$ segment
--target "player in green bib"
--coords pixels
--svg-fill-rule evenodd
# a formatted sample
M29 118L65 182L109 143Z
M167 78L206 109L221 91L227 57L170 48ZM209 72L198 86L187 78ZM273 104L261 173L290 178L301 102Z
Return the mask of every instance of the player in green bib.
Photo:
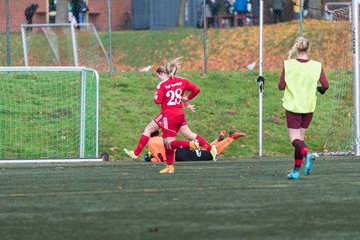
M305 157L306 161L306 166L304 170L304 175L307 176L311 173L315 159L315 155L310 152L304 141L306 132L311 122L316 106L317 96L316 94L317 90L320 94L324 94L329 87L328 81L321 63L310 59L308 55L310 48L310 44L309 40L303 37L298 37L289 53L288 60L284 61L283 69L278 86L280 90L284 90L284 95L282 99L283 104L282 105L286 111L286 115L288 134L290 141L294 147L294 169L288 176L289 179L297 180L299 177L303 158ZM297 54L297 59L290 59L293 53Z

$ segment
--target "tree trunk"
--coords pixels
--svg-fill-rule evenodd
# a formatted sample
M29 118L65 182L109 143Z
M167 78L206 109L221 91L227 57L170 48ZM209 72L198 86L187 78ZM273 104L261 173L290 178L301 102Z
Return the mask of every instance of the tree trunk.
M186 4L186 0L180 0L180 4L178 18L178 24L176 24L180 27L186 26L185 25L185 12Z
M68 0L57 0L56 7L56 23L68 23Z

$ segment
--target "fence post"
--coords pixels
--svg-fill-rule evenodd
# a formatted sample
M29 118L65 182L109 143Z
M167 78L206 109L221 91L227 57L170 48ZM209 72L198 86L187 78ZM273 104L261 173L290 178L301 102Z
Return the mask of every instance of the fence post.
M263 103L262 99L264 87L263 69L263 11L263 0L260 1L259 18L259 76L258 80L259 86L259 107L258 112L259 110L258 131L258 135L259 133L258 140L259 147L258 152L258 156L262 156L262 130L263 126L262 117L263 119L262 104Z
M11 66L11 62L10 45L10 39L9 22L9 0L6 0L6 40L7 56L7 66Z
M108 0L108 26L109 42L109 71L111 77L113 73L112 60L112 37L111 20L111 0Z
M204 73L207 74L207 26L206 9L206 0L203 0L203 29L204 43L203 41L204 47Z
M299 18L300 24L300 36L303 36L303 8L302 4L303 6L303 1L304 1L306 0L301 0L299 1L300 7L300 20Z

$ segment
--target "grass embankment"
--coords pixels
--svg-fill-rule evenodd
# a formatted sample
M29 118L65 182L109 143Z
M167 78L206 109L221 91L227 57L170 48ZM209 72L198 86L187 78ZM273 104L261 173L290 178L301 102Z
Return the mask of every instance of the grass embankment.
M158 65L171 58L178 56L184 56L184 70L203 70L204 57L204 34L203 29L185 28L175 28L164 30L124 31L117 31L112 33L113 59L114 68L118 71L136 71L148 65ZM235 28L209 28L206 34L207 66L208 70L244 70L244 66L254 61L258 63L259 43L259 26L248 26ZM310 39L312 44L311 56L323 63L326 69L336 69L340 64L351 69L351 23L347 21L340 22L309 19L304 19L303 25L304 35ZM287 57L287 53L292 46L295 38L299 36L300 28L298 20L276 24L268 24L264 26L263 40L264 70L279 70L282 66L282 60ZM108 71L107 62L97 42L88 42L95 37L90 34L89 36L83 32L77 32L78 40L78 50L80 65L85 65L101 71ZM39 33L28 39L29 62L31 66L38 66L58 64L43 33ZM21 37L21 33L12 33L10 47L11 53L11 65L15 66L24 65ZM64 40L58 45L68 49L62 53L62 64L73 64L71 43L66 41L68 34L58 37ZM107 32L99 32L100 37L107 50L109 41ZM0 65L7 66L7 56L0 54ZM6 43L5 35L0 35L0 43ZM349 59L347 63L342 62L344 58Z
M154 31L113 32L114 65L117 70L138 70L144 66L158 64L176 56L184 56L184 70L203 70L204 42L203 29L183 28L177 28L168 30ZM249 27L227 28L222 29L214 28L209 28L206 35L207 67L210 70L245 70L244 66L254 61L259 62L259 26L247 26ZM343 21L339 22L309 19L305 19L303 23L304 36L310 39L312 44L311 51L311 57L323 63L326 69L337 69L340 63L343 68L352 66L344 64L351 64L351 22ZM268 24L264 26L263 39L263 62L265 70L277 70L282 68L282 60L287 57L287 53L291 48L296 37L300 35L300 28L298 20L276 24ZM343 63L345 59L349 59L347 63Z
M196 113L186 110L186 116L191 129L210 141L217 137L220 130L224 129L228 131L232 130L246 132L248 136L237 140L227 149L223 152L223 157L249 157L258 155L258 93L257 72L211 72L206 76L198 72L182 72L178 74L192 80L201 87L201 92L191 103L197 105L198 109ZM112 159L129 159L123 152L123 148L135 148L137 141L146 125L160 112L160 107L153 102L153 95L158 81L149 74L127 73L119 73L110 78L104 75L101 82L100 127L100 151L108 151ZM269 72L264 74L266 80L263 98L263 155L268 156L292 155L292 147L288 140L284 111L281 105L281 100L283 93L279 91L277 87L279 72ZM317 110L308 133L307 143L312 151L322 150L329 122L329 111L332 101L332 91L331 89L324 95L319 96Z

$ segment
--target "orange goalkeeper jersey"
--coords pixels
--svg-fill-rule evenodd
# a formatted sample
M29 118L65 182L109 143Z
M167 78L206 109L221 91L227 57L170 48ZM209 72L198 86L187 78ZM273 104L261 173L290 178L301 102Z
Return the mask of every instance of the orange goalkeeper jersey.
M151 160L153 162L164 162L166 159L165 151L165 147L163 142L163 138L159 136L156 136L149 139L148 146L149 150L152 154L153 156Z

